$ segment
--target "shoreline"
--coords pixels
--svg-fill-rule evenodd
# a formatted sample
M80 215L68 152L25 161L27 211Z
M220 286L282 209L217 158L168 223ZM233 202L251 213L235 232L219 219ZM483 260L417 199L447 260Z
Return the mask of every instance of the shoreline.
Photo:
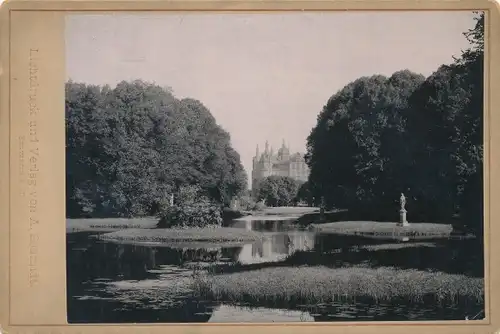
M434 239L472 239L476 236L454 233L452 225L448 224L424 223L411 223L407 226L399 226L398 223L390 222L360 221L342 221L340 222L332 222L320 224L310 224L310 230L323 234L332 234L342 236L356 236L372 238L408 238L413 240Z
M248 230L240 227L196 228L179 229L173 228L157 228L157 217L145 217L143 218L108 218L66 219L66 233L91 232L102 233L103 239L107 238L111 239L122 238L128 241L146 236L144 240L140 240L137 242L153 242L157 243L156 239L163 243L167 240L165 236L170 235L177 241L191 242L195 241L204 242L213 242L216 235L217 242L242 242L240 238L244 236L246 241L255 241L256 234L262 233ZM344 236L354 236L385 239L396 239L400 238L407 239L473 239L474 235L466 235L458 233L454 233L452 225L448 224L424 223L411 223L407 226L399 226L394 222L358 221L338 221L334 222L312 223L307 226L306 230L316 233ZM306 213L300 216L295 214L281 215L267 215L263 212L257 216L255 213L232 219L235 222L248 222L252 221L269 222L290 222L294 225L304 228L300 221L305 216L317 215L314 213ZM211 236L207 240L195 235L204 230ZM114 232L123 232L116 235L107 235ZM181 235L185 235L186 239L182 239ZM135 231L129 233L125 231ZM169 234L164 231L170 231Z
M66 218L66 233L89 232L110 232L127 229L155 229L159 219L155 217L143 217L139 218Z
M200 228L178 229L125 229L118 231L103 234L96 236L97 239L102 240L132 244L141 245L153 244L156 246L166 246L175 245L179 246L188 244L199 243L213 246L217 244L228 244L255 243L263 240L267 237L263 233L237 228L221 227L219 228Z

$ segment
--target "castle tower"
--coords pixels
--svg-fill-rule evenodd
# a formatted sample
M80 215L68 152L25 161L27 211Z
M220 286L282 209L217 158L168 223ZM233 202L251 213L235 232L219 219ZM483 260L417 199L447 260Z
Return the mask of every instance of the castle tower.
M252 189L257 190L259 184L261 180L269 176L277 175L278 176L287 176L297 180L307 181L309 173L309 169L306 163L305 163L303 154L297 152L292 154L289 146L285 140L283 139L279 148L276 152L266 139L264 152L259 150L259 145L256 146L255 156L253 160L252 181Z
M283 161L288 161L290 158L290 152L288 147L286 146L284 138L282 141L282 145L278 152L279 159Z
M260 153L258 144L257 143L255 155L253 158L253 168L255 172L255 168L258 163L259 163L260 159Z

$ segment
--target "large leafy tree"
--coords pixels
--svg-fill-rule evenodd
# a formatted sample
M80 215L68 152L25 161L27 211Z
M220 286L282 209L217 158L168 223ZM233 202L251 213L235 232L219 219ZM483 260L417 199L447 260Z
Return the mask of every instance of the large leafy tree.
M448 222L455 216L478 233L482 225L483 99L484 14L478 14L474 28L464 33L472 46L463 52L452 64L440 66L429 78L406 71L397 72L388 78L378 75L360 78L349 84L329 99L308 139L307 161L311 169L309 188L316 199L324 195L327 206L350 209L359 212L366 211L367 218L378 219L396 218L399 193L403 192L407 195L410 218L415 221L435 221Z
M405 126L403 117L408 98L425 78L408 70L395 73L389 78L379 75L361 78L347 85L330 99L318 119L318 123L308 138L308 149L307 160L311 169L310 182L316 198L324 196L327 206L356 209L367 208L380 205L385 197L399 198L398 191L402 186L395 176L402 163L394 158L404 153L405 149L400 140Z
M482 188L483 172L483 92L484 14L480 14L476 19L476 26L464 34L472 45L452 64L442 66L426 80L410 99L411 111L408 115L409 132L414 139L413 151L415 158L415 167L413 171L413 188L422 205L422 209L435 214L440 220L455 214L460 216L463 222L476 232L481 233L483 196Z
M237 152L231 147L229 134L218 125L208 109L199 101L192 99L179 100L167 89L140 81L120 82L113 90L109 86L100 87L70 82L66 83L67 167L67 208L69 216L138 216L155 214L166 196L178 192L181 187L196 184L209 199L224 205L246 188L246 177Z

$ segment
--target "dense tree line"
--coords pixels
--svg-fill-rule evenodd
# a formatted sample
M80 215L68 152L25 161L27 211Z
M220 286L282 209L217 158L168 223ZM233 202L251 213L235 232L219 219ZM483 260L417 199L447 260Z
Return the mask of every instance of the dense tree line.
M407 70L399 71L388 77L378 75L360 78L350 83L328 100L308 138L307 163L311 169L308 190L316 205L323 196L327 207L343 208L375 220L397 219L400 192L407 196L408 219L414 221L427 221L450 222L454 217L477 232L482 228L483 183L483 81L484 13L476 17L476 26L464 34L471 46L449 65L443 65L427 78Z
M67 128L66 167L67 217L101 217L154 215L163 210L162 206L172 193L176 194L183 186L198 185L202 195L220 206L227 206L231 198L246 189L247 181L238 153L230 146L230 135L218 125L208 109L200 102L191 98L177 99L169 89L140 81L120 82L115 88L70 82L66 83L66 124Z

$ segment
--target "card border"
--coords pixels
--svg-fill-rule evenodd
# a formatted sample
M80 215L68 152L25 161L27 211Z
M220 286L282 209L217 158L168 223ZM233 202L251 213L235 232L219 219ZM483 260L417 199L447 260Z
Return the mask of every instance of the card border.
M492 184L492 177L495 157L492 146L499 140L491 130L492 125L499 124L492 112L494 104L500 102L491 92L499 89L499 67L491 59L498 58L500 46L498 42L499 32L499 5L492 1L375 1L370 1L187 1L160 2L156 1L37 1L13 1L5 3L1 9L1 66L0 107L0 151L6 158L0 160L0 182L8 181L8 188L4 183L0 183L0 220L7 222L0 225L0 266L7 269L0 271L12 275L9 262L10 256L11 209L13 202L11 198L12 187L11 180L11 133L12 111L10 86L12 82L11 74L13 70L11 54L13 37L11 24L13 12L54 12L71 10L80 13L109 11L132 12L138 11L239 12L314 11L369 10L487 10L487 23L485 27L485 113L484 119L485 153L485 181L485 208L485 290L491 293L486 293L485 308L488 320L469 322L464 321L414 322L375 322L364 323L348 322L301 324L302 323L272 324L247 323L243 324L97 324L82 325L46 324L14 326L19 328L30 327L102 327L106 328L119 326L131 328L156 327L181 328L197 326L208 327L263 326L268 327L285 326L290 330L296 330L300 327L313 327L318 329L326 326L343 327L355 325L359 327L393 327L406 326L410 327L445 326L454 327L466 324L476 328L486 326L491 327L495 319L492 315L493 308L499 309L498 297L492 304L491 292L494 280L491 267L492 242L491 229L492 211L496 211L491 205L492 197L499 198ZM5 304L1 297L0 312L0 325L10 326L10 308L11 304ZM13 277L7 277L3 274L0 280L0 296L7 292L10 301L10 285ZM4 314L8 314L9 319L5 319ZM6 289L5 282L9 284Z

